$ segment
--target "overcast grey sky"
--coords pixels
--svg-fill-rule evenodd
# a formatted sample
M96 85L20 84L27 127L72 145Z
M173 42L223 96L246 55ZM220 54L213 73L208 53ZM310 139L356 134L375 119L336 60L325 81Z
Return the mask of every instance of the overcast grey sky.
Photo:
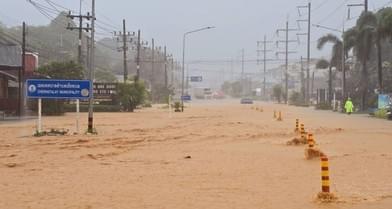
M297 28L296 20L299 19L296 6L307 4L308 0L164 0L143 0L139 1L125 0L96 0L97 12L97 19L115 27L119 30L124 17L127 21L127 27L131 32L141 28L143 39L148 40L155 37L157 45L167 45L168 49L177 59L181 61L182 37L184 32L206 26L216 26L216 29L193 34L188 38L187 51L187 61L208 60L212 62L192 65L192 68L215 68L219 70L226 69L228 65L227 60L239 58L241 49L245 48L246 60L255 60L257 55L256 50L256 41L263 39L265 33L269 39L275 41L281 38L276 36L276 29L284 27L287 16L290 22L290 28ZM364 0L312 0L312 23L340 29L343 24L343 20L347 15L347 9L345 5L349 3L362 3ZM25 0L3 1L0 11L0 20L7 25L18 25L24 20L31 25L47 24L49 20L41 14L30 4ZM315 48L316 40L322 35L329 32L325 30L312 27L312 57L328 56L329 49L320 52ZM291 55L290 59L298 59L301 55L306 57L306 38L302 36L300 45L294 43L289 47L299 53ZM79 0L50 0L71 9L79 11ZM373 10L381 7L392 1L388 0L369 0L369 8ZM114 30L112 26L98 23L107 30L97 29L101 36L110 36L109 31ZM259 68L252 61L245 66L249 72L253 72ZM91 0L83 0L83 11L90 10ZM355 17L359 15L363 8L354 8L351 13ZM356 19L346 22L346 26L352 26ZM46 0L33 0L46 5ZM297 39L294 31L290 39ZM270 53L269 58L276 58L274 53ZM275 50L275 45L271 44L271 49ZM302 11L305 16L307 11ZM302 28L306 28L305 23Z

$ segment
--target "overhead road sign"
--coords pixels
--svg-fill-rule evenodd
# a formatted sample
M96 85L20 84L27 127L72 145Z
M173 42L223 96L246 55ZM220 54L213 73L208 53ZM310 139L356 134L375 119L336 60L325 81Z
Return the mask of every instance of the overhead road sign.
M202 82L203 80L202 76L191 76L190 79L191 82Z
M185 96L181 96L181 100L184 101L190 101L191 100L191 96L189 95L183 95Z

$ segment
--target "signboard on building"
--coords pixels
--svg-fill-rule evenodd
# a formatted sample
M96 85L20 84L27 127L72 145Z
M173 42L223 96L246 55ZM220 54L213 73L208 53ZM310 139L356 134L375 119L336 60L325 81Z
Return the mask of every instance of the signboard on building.
M191 101L191 96L189 95L183 95L185 96L181 96L181 100L184 101Z
M95 83L93 84L94 94L94 99L103 100L109 100L113 99L113 96L117 94L118 90L118 83Z
M380 94L378 97L378 108L381 109L385 108L389 105L392 105L392 94Z
M203 80L202 76L191 76L190 79L191 82L202 82Z
M26 81L26 86L27 90L26 94L28 98L36 98L57 99L86 99L90 98L90 80L63 80L41 79L30 79Z

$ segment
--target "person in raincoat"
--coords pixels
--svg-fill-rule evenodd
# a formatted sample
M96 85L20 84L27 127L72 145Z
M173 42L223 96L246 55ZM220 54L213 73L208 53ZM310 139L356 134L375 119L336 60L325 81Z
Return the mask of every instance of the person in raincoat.
M352 112L353 114L354 106L352 102L351 98L348 98L348 99L345 104L345 109L347 114L351 115Z

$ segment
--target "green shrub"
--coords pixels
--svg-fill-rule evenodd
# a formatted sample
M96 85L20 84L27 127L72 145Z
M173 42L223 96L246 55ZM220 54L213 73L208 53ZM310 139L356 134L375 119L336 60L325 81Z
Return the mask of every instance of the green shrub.
M278 101L278 103L280 103L283 96L283 99L285 95L284 94L282 85L278 84L273 87L272 97Z
M64 100L54 99L42 99L42 114L48 116L59 116L64 115L65 111L66 112L64 108ZM36 99L32 99L28 101L28 108L33 111L36 112L38 111L38 100Z
M118 100L121 104L123 110L133 112L136 108L144 103L148 95L144 83L140 81L134 81L131 83L123 83L119 84L119 91L117 96Z
M289 101L290 105L300 106L308 106L306 105L305 105L304 100L304 99L300 93L298 92L292 92L294 93L290 95Z
M377 109L379 110L375 111L374 115L376 116L374 117L385 119L387 119L387 110L385 109Z
M174 107L175 108L175 112L181 112L180 107L181 107L181 103L179 102L175 102Z

